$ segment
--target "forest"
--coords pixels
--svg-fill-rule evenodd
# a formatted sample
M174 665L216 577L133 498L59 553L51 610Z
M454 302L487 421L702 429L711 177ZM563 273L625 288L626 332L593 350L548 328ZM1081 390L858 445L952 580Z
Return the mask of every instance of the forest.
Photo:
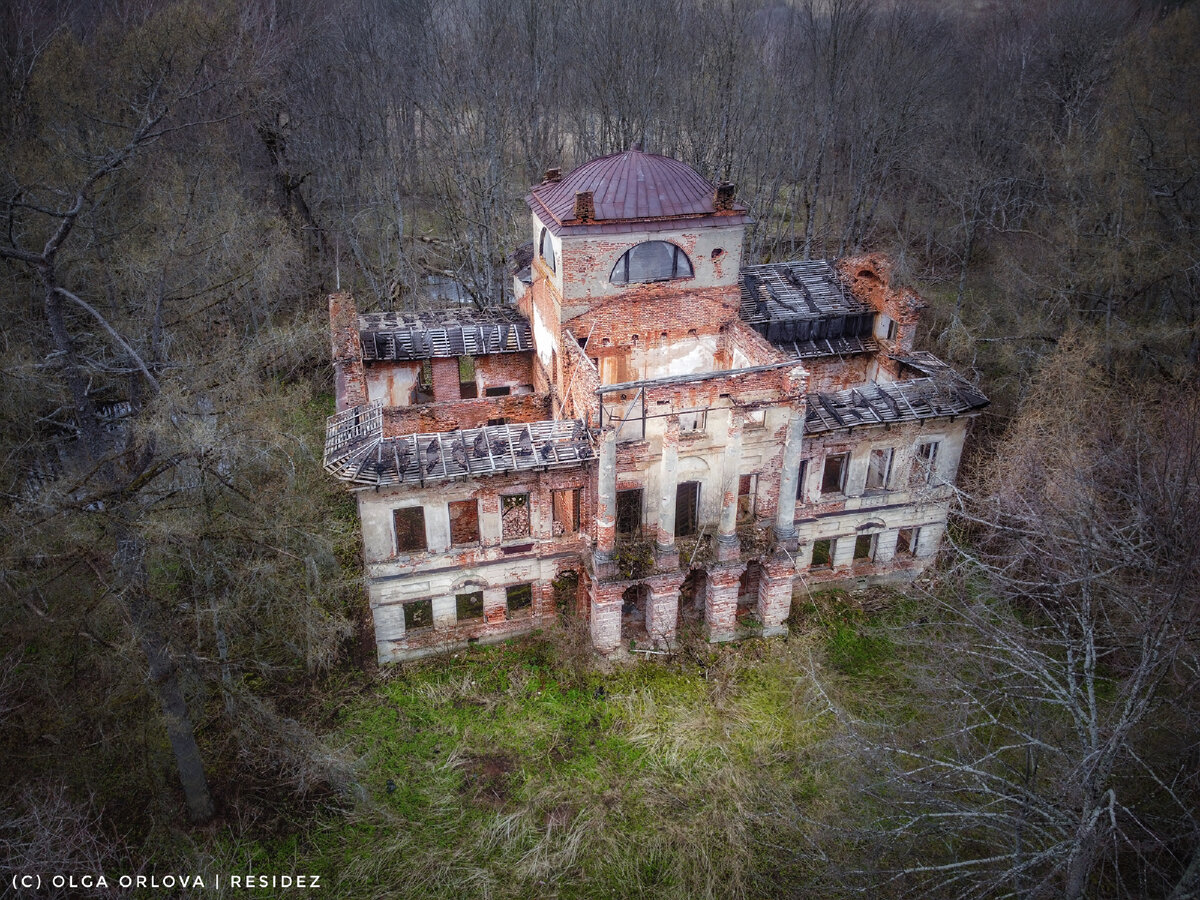
M314 875L331 897L1200 897L1200 5L1160 0L539 0L12 0L0 6L0 717L0 896L281 896L290 890L231 888L229 875ZM663 660L610 667L587 651L579 621L504 646L377 668L353 500L320 466L325 417L333 408L326 294L351 289L363 311L419 309L456 295L480 307L505 303L512 252L529 237L525 193L551 167L569 168L636 143L735 185L752 216L747 263L881 251L931 305L920 341L981 386L993 403L974 427L947 542L935 572L902 590L796 598L787 638L714 647L695 641ZM204 887L161 886L166 872L201 877Z

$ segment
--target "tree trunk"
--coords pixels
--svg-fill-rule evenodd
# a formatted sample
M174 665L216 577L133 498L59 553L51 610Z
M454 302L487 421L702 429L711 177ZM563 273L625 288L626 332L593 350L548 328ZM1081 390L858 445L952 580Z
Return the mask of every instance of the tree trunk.
M141 648L147 660L149 678L158 696L191 820L196 824L205 824L214 817L214 807L185 697L179 679L178 669L159 630L155 625L151 602L148 596L144 546L138 538L123 538L118 541L116 567L125 580L128 612Z

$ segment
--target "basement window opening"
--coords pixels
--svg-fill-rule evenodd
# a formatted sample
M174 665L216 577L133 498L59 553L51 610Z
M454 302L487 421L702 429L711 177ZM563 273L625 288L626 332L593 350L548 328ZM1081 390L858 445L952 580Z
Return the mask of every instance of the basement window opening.
M508 618L517 618L529 616L532 611L532 584L510 585L506 590Z
M432 599L426 598L403 603L405 632L407 633L432 627L433 622L432 609Z
M396 541L396 553L402 553L421 552L427 550L424 511L423 507L410 507L394 510L393 517Z
M855 538L854 555L854 561L869 561L873 560L876 542L876 535L861 535Z
M529 494L507 495L501 497L502 529L502 540L512 540L527 537L531 535Z
M456 594L456 619L460 623L483 618L483 592L479 591Z

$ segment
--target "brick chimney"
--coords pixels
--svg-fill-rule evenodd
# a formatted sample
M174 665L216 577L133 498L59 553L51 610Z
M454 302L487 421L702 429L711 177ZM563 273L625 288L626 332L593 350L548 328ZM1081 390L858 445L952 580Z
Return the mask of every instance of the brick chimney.
M558 167L546 169L544 177L544 183L559 183L562 179L562 170Z
M589 222L595 219L594 201L593 191L582 191L575 194L574 218L582 222Z
M735 184L728 182L721 182L717 185L714 197L714 207L716 211L728 211L732 209L734 204L735 190Z

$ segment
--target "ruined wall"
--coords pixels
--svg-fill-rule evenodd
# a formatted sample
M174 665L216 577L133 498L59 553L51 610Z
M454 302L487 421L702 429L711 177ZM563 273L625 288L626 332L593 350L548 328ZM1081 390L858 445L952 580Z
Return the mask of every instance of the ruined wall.
M426 485L358 492L370 597L381 661L435 652L476 640L491 641L522 633L552 620L554 612L551 581L563 571L578 570L591 542L587 532L596 515L589 466L539 472L523 472L478 479L432 482ZM397 553L393 512L414 506L423 509L426 550ZM529 535L505 539L502 515L502 497L528 494ZM553 491L580 489L579 531L572 533L554 524ZM455 543L449 505L463 501L475 501L478 518L478 540ZM403 604L429 600L432 606L432 622L414 631L405 629ZM533 604L529 610L509 616L505 600L507 586L532 584ZM484 593L483 615L458 622L455 596L478 590Z
M475 357L476 380L480 397L484 397L486 388L508 387L516 388L534 385L534 353L527 353L515 353L493 354Z
M545 421L552 418L548 395L526 394L468 400L457 400L403 407L384 407L384 437L394 437L408 434L442 432L486 426L491 419L503 418L510 422L530 422Z
M928 305L911 289L892 289L892 267L890 261L881 254L866 254L837 260L835 266L847 281L853 294L868 303L881 315L876 321L875 337L887 352L909 351L913 349L920 312ZM888 319L895 323L895 333L888 337Z
M658 526L662 475L661 468L662 442L668 414L681 417L675 484L691 481L700 482L699 519L710 535L715 533L723 496L722 485L732 412L736 406L743 413L742 450L737 474L757 475L756 516L767 519L775 514L782 468L784 436L799 394L796 379L803 370L798 365L758 372L738 373L677 384L645 385L647 418L643 421L627 422L618 433L617 490L644 489L643 520L649 530ZM605 407L634 403L641 410L635 390L604 393Z
M562 261L557 285L563 301L564 322L571 320L599 301L635 294L638 287L615 284L609 280L614 266L627 250L645 241L665 241L677 245L687 254L694 271L693 278L667 282L677 290L704 290L721 287L738 292L744 225L688 229L685 225L678 230L641 231L613 234L596 233L565 236L562 240Z
M875 355L865 353L846 357L830 356L805 359L803 363L809 374L808 391L813 392L835 392L863 385L878 378L878 366ZM893 380L888 376L883 380Z
M414 401L421 368L419 360L411 362L373 362L366 367L366 376L369 400L373 401L380 400L387 406L408 406Z
M745 368L774 363L786 359L786 355L772 345L756 331L739 319L734 319L722 333L721 350L728 354L729 364L725 368Z
M564 335L562 361L563 384L561 393L564 399L563 418L576 418L585 421L589 428L598 428L600 403L595 391L600 387L599 374L586 353L570 335Z
M939 548L970 418L928 420L890 427L872 426L812 435L805 440L803 458L805 475L796 509L796 524L801 540L796 564L808 580L833 580L910 574L926 565ZM842 491L821 492L826 457L849 454ZM884 487L869 489L867 483L872 451L891 451L891 462ZM928 441L937 443L936 459L929 470L919 460L917 448ZM830 541L828 563L813 565L814 544L818 541ZM896 551L902 530L910 532L909 550ZM869 558L855 559L856 542L860 550L869 550Z
M358 333L358 314L352 295L347 292L329 294L328 300L330 317L332 356L335 378L335 398L337 412L368 403L368 391Z
M656 340L660 342L674 343L701 335L714 335L737 316L739 301L736 289L716 288L683 290L678 282L658 282L638 286L621 297L603 299L565 322L577 336L589 335L587 347L590 356L595 357L606 347L626 350L633 345L633 336L637 335L639 342Z

